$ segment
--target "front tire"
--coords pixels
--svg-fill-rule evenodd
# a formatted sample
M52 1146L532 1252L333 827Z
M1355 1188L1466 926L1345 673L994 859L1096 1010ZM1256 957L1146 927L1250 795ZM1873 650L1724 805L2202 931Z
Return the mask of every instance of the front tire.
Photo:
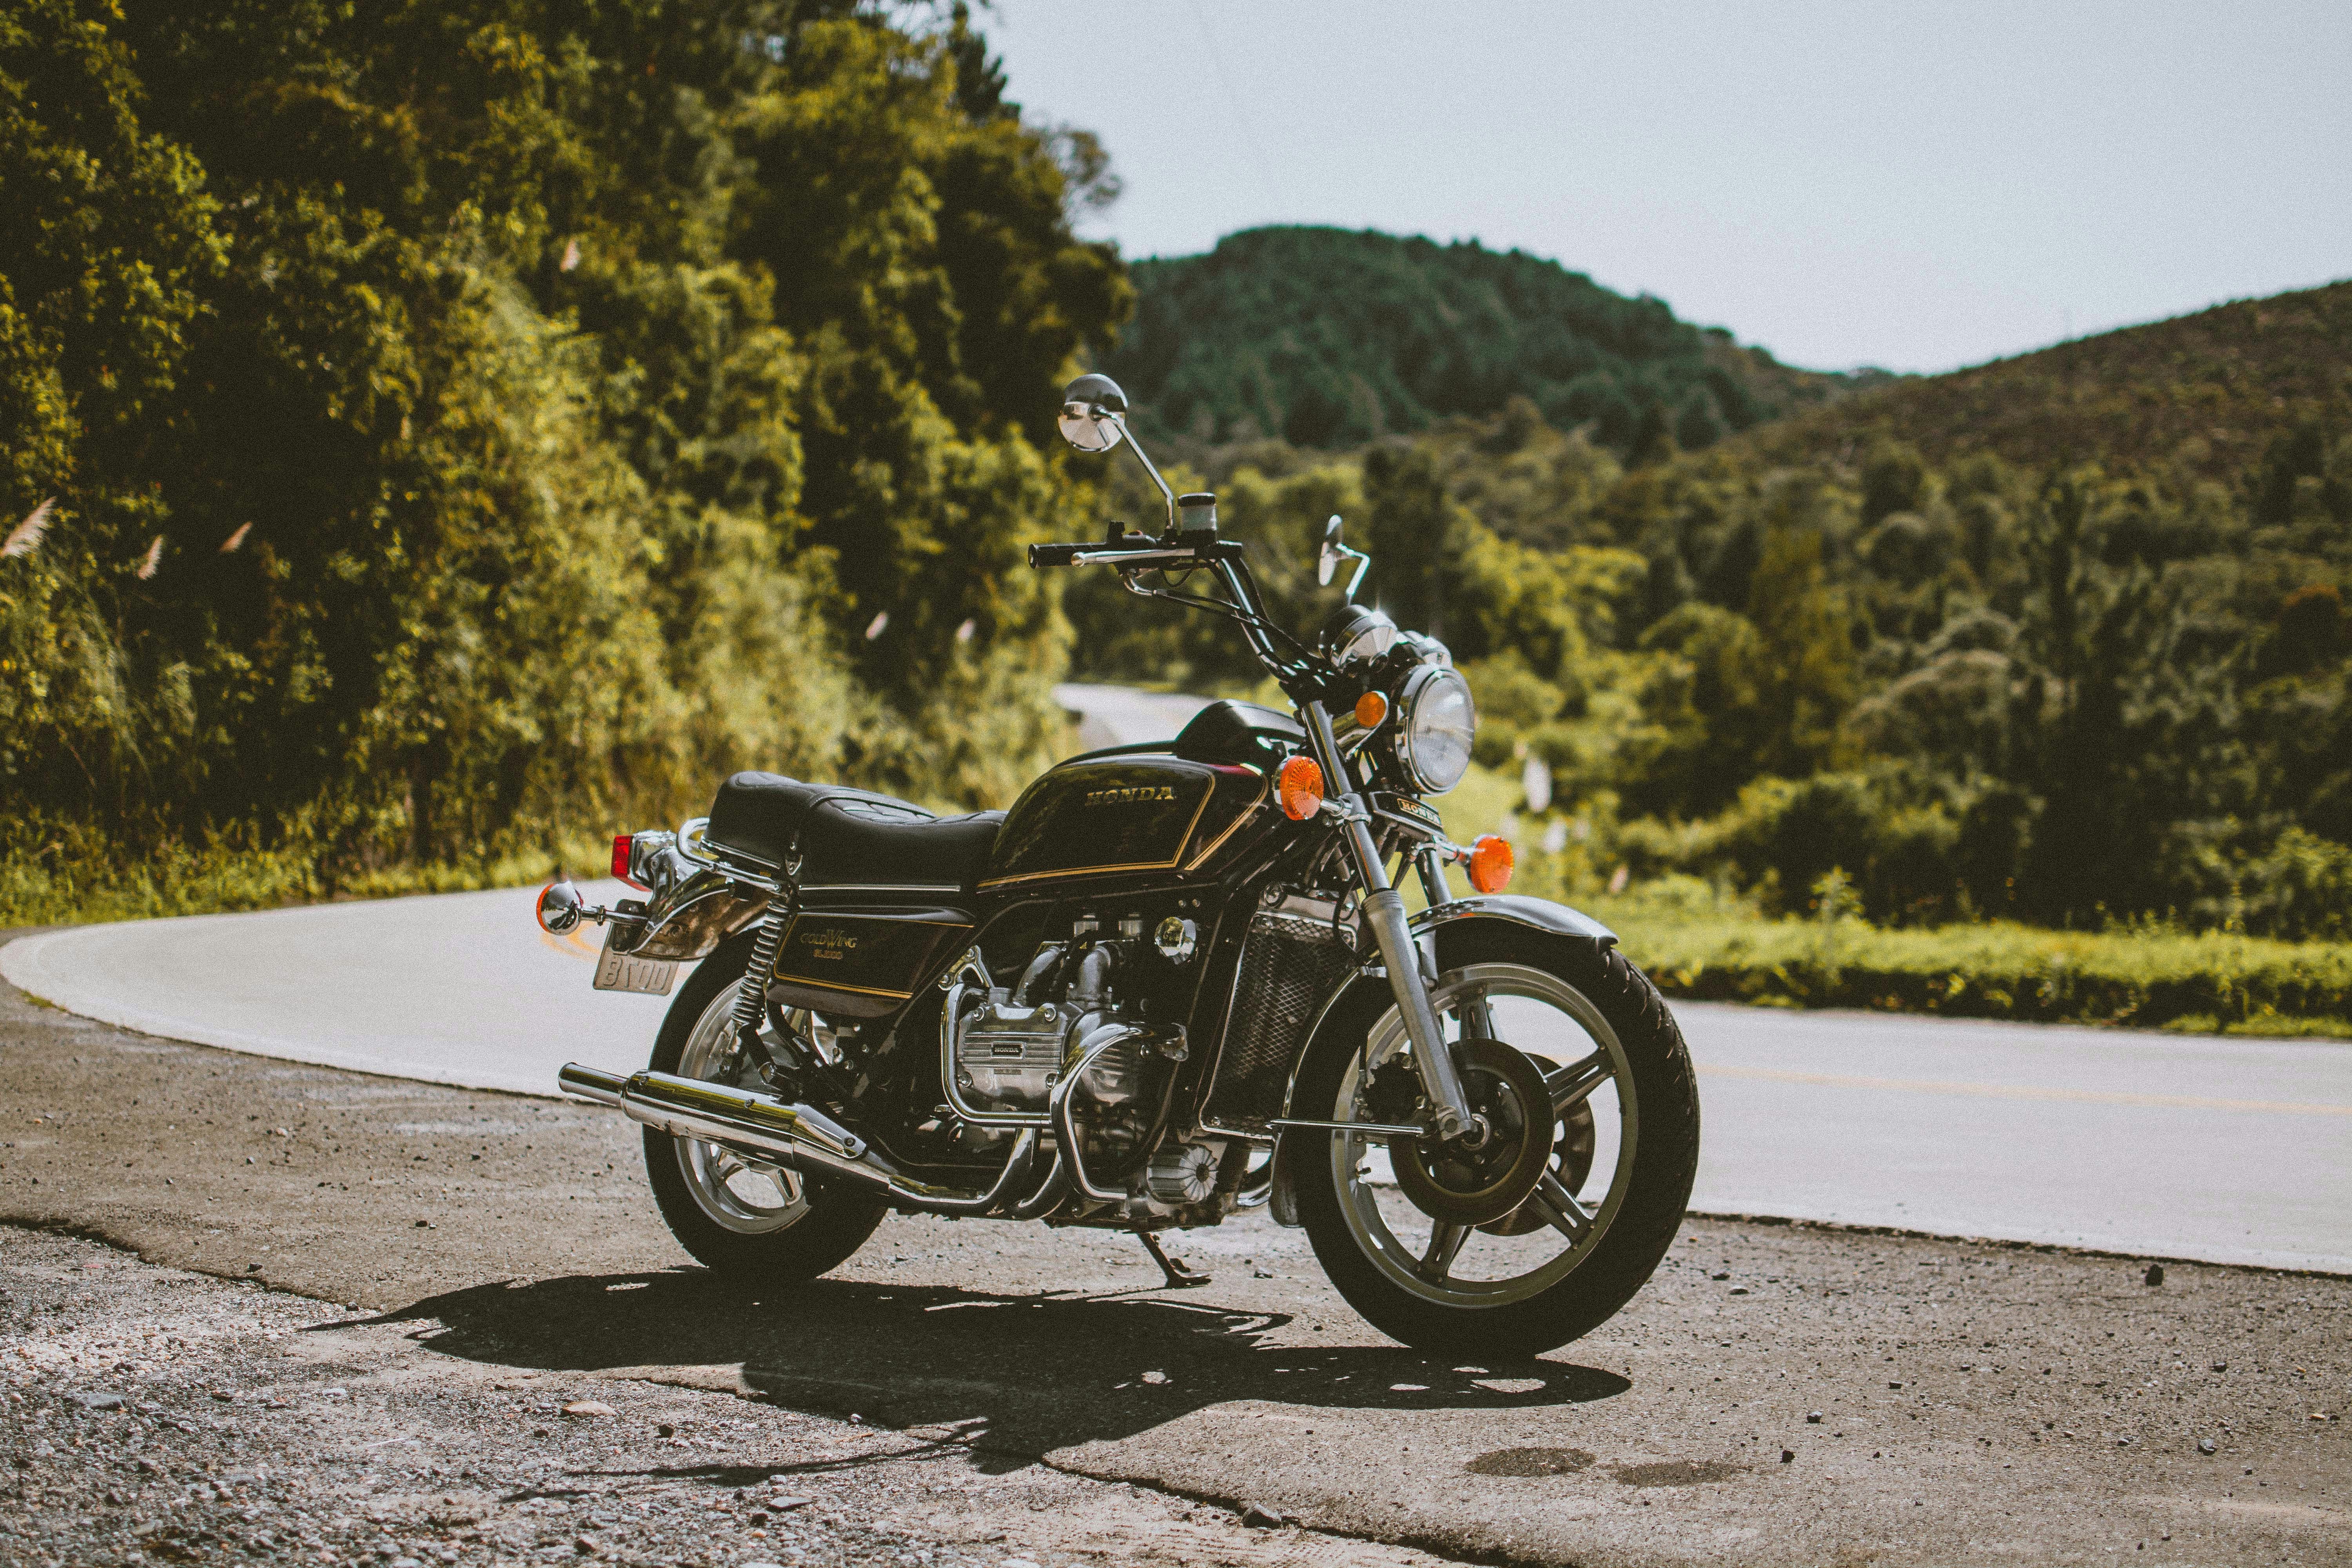
M642 1131L648 1179L664 1218L681 1246L726 1282L746 1289L772 1289L797 1285L840 1266L864 1244L887 1213L886 1205L852 1187L747 1160L716 1143L677 1137L648 1125ZM721 944L691 973L667 1013L649 1066L656 1071L765 1090L733 1040L735 1003L750 962L754 937L750 932Z
M1678 1028L1655 988L1616 950L1489 918L1440 928L1438 1007L1452 1039L1483 1032L1532 1056L1556 1092L1556 1144L1544 1186L1507 1220L1473 1228L1431 1218L1395 1188L1375 1184L1374 1141L1354 1135L1293 1131L1300 1146L1288 1152L1300 1221L1333 1285L1370 1324L1417 1350L1476 1361L1535 1355L1580 1337L1614 1315L1648 1279L1678 1231L1696 1173L1700 1120L1691 1064ZM1394 1121L1394 1075L1412 1079L1402 1020L1382 983L1361 982L1332 1009L1302 1060L1289 1114L1308 1120ZM1391 1097L1385 1116L1366 1102Z

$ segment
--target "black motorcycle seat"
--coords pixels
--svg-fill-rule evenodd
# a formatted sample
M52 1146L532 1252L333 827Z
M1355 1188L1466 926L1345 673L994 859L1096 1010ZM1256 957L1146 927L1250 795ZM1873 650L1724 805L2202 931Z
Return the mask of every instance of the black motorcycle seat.
M710 842L769 866L782 868L793 860L796 845L803 863L797 879L803 888L830 886L972 888L986 865L1004 813L988 812L940 817L914 804L879 794L839 785L814 784L763 772L742 772L721 784L705 831Z

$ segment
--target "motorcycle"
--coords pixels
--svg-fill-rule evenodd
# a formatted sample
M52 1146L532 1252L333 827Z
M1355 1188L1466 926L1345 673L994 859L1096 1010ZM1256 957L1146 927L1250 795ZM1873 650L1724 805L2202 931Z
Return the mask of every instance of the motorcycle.
M849 1258L890 1211L1134 1232L1176 1286L1202 1283L1157 1238L1258 1208L1305 1233L1333 1285L1371 1325L1419 1350L1481 1358L1540 1353L1612 1317L1646 1282L1679 1228L1695 1173L1700 1120L1690 1058L1668 1007L1601 923L1564 905L1507 894L1514 851L1496 836L1456 845L1428 802L1465 777L1477 719L1471 690L1444 646L1355 601L1370 560L1326 524L1317 577L1353 568L1318 646L1308 648L1269 618L1241 543L1220 536L1213 494L1177 495L1134 440L1117 384L1089 374L1066 388L1059 428L1082 453L1128 447L1166 503L1166 530L1029 547L1032 567L1108 566L1129 591L1230 619L1294 709L1213 701L1169 741L1095 750L1051 768L1006 811L943 816L878 793L747 771L724 781L706 818L614 839L613 873L647 896L594 908L561 879L537 902L543 930L605 927L596 986L667 994L680 965L693 963L640 1073L565 1066L561 1087L640 1121L650 1187L677 1239L718 1275L768 1288L817 1277ZM1397 882L1411 869L1425 898L1415 913Z

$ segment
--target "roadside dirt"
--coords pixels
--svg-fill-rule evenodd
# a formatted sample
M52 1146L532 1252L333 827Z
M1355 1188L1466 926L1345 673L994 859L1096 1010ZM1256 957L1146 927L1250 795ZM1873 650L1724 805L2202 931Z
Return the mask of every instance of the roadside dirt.
M861 1443L929 1446L947 1458L896 1458L914 1498L939 1474L1024 1476L1084 1489L1127 1481L1119 1505L1216 1535L1214 1551L1268 1551L1288 1535L1307 1561L1383 1561L1370 1543L1465 1560L1591 1563L2067 1562L2120 1553L2138 1564L2352 1561L2352 1280L2173 1264L2151 1285L2139 1260L1789 1226L1692 1221L1652 1286L1603 1331L1537 1363L1454 1367L1424 1363L1366 1329L1324 1284L1301 1237L1258 1219L1190 1237L1178 1249L1214 1274L1208 1288L1170 1293L1130 1239L980 1223L895 1219L837 1276L779 1301L729 1300L668 1240L645 1191L635 1129L597 1109L373 1079L142 1038L62 1015L0 991L0 1219L102 1237L151 1261L363 1308L385 1354L407 1354L432 1414L474 1400L511 1443L486 1447L470 1415L413 1451L420 1465L497 1474L481 1494L514 1491L522 1456L656 1468L691 1457L633 1435L668 1399L704 1410L707 1466L811 1465L845 1428ZM219 1468L284 1436L284 1414L213 1401L204 1458ZM534 1430L533 1391L490 1389L534 1372L540 1387L630 1412L607 1427ZM1007 1538L998 1552L1146 1562L1160 1546L1097 1534ZM686 1555L652 1525L643 1561L782 1562L743 1527ZM890 1509L919 1532L915 1503L876 1492L840 1503L845 1530ZM318 1307L209 1284L281 1328ZM1237 1512L1254 1503L1331 1534L1244 1531ZM16 1386L54 1422L68 1387L57 1371ZM580 1531L518 1537L513 1552L577 1552ZM23 1322L0 1331L0 1376L22 1351ZM47 1512L37 1488L0 1510ZM409 1477L400 1496L461 1492ZM761 1495L764 1470L727 1495Z
M1090 1561L1266 1567L1345 1561L1408 1568L1438 1559L1286 1528L1249 1529L1225 1510L978 1454L960 1430L898 1431L801 1415L753 1401L643 1382L506 1368L418 1348L414 1320L349 1313L280 1292L150 1265L89 1240L0 1227L0 1382L7 1385L0 1439L0 1563L78 1565L129 1562L376 1562L395 1568L561 1559L634 1563L919 1564L931 1568Z

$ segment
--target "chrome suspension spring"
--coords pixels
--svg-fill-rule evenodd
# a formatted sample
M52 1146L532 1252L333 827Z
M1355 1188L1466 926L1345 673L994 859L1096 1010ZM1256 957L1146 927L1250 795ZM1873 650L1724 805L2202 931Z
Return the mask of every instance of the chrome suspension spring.
M788 918L788 911L772 910L762 920L735 1005L734 1019L739 1037L754 1040L765 1013L766 994Z

